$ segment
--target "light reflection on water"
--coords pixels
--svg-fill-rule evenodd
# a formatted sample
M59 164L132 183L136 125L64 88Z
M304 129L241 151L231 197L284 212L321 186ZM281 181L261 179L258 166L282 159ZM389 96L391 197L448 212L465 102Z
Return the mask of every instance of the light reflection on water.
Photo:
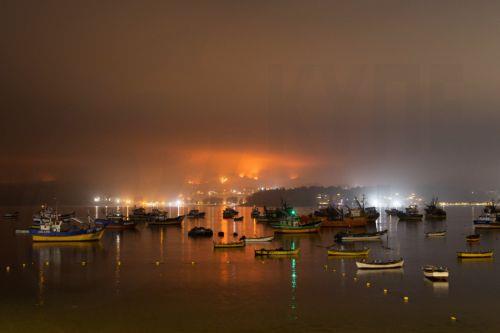
M0 254L0 319L9 321L13 331L27 331L42 327L41 331L166 331L229 331L243 328L247 331L320 331L351 332L354 326L358 331L375 331L381 326L389 330L453 331L457 329L486 332L500 323L500 319L487 314L482 308L496 308L500 273L496 259L482 260L457 260L455 252L467 248L464 237L471 232L472 208L448 208L449 219L441 222L400 222L384 215L371 229L389 229L388 236L380 241L355 245L371 247L370 258L404 257L405 269L375 272L355 270L355 258L328 258L325 247L333 243L334 230L324 230L318 235L280 235L270 244L255 244L241 249L213 250L212 239L190 239L186 232L195 225L210 226L215 232L224 231L224 241L234 240L233 234L252 236L270 235L273 231L269 227L250 218L250 208L238 208L245 216L243 223L222 219L222 207L208 207L206 220L185 220L183 227L149 227L142 223L137 230L108 231L99 243L42 244L32 243L28 237L14 234L14 229L27 225L33 209L23 209L21 221L0 223L1 238L4 250ZM433 282L424 279L420 267L426 264L448 265L451 274L449 283ZM287 258L254 258L254 249L263 247L301 248L301 255ZM493 248L500 252L498 240L500 232L482 231L481 243L475 248ZM432 239L424 237L426 231L448 229L446 238ZM111 308L114 314L97 322L85 320L89 313L109 313ZM449 319L452 314L460 319L451 324ZM88 208L80 208L80 214L86 214ZM404 296L410 297L408 303L401 301Z

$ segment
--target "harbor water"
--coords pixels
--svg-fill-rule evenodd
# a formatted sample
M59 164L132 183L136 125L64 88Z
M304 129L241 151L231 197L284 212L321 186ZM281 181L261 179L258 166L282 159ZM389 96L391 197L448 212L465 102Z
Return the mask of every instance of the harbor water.
M233 240L233 232L249 237L271 235L273 229L250 218L251 208L237 208L245 217L241 223L222 219L222 207L201 207L207 213L204 219L184 221L182 226L149 226L145 223L139 224L136 230L106 231L100 242L82 243L33 243L28 235L16 234L14 230L28 227L36 207L3 207L1 212L19 210L21 215L17 221L4 220L0 224L0 237L2 248L0 254L0 306L1 332L256 332L492 332L500 325L500 316L495 315L500 301L500 259L458 260L455 252L469 248L464 236L473 233L472 218L480 214L480 208L462 207L447 207L448 218L444 221L401 222L382 213L378 221L366 229L370 231L388 229L388 234L380 241L357 243L356 248L370 247L369 259L405 258L404 268L400 270L378 271L357 271L355 263L356 259L327 257L326 247L334 243L334 236L338 229L323 229L317 234L295 235L277 235L272 243L251 244L243 248L213 250L213 241L218 240L217 231L225 231L224 241ZM300 247L300 255L281 258L255 258L255 248ZM430 282L423 277L421 267L427 264L449 267L450 277L448 282ZM486 230L480 232L481 240L473 249L495 249L495 255L500 253L499 231ZM188 238L187 231L194 226L204 226L214 229L214 238ZM447 229L446 237L426 238L425 232ZM94 207L65 207L66 211L75 210L81 217Z

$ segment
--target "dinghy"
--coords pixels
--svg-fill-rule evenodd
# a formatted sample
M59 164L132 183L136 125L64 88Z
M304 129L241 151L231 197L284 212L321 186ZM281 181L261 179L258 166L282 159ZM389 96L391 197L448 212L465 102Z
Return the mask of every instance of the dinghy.
M361 261L356 261L356 265L358 269L390 269L399 268L403 267L405 261L401 258L402 259L384 261L380 260L368 261L365 260Z
M255 237L246 237L244 236L240 239L247 243L251 243L266 242L271 242L274 238L274 236Z
M445 281L447 280L449 276L449 272L447 268L443 267L439 267L430 265L427 265L422 268L424 276L429 279L431 280L440 281Z

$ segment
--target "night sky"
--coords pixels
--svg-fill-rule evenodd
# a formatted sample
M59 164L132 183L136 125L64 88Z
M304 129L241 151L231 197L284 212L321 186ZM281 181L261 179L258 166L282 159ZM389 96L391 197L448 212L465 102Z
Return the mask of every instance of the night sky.
M0 138L0 183L52 181L76 182L119 193L157 192L176 193L187 183L215 182L224 175L232 184L274 185L333 184L413 186L417 184L493 188L500 186L498 144L500 137L500 38L500 2L494 1L47 1L0 1Z

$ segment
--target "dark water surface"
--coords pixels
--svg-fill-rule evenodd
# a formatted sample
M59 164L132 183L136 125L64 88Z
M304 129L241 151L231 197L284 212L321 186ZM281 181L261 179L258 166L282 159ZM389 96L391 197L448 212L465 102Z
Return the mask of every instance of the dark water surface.
M468 248L463 237L472 232L471 219L480 212L466 207L448 208L448 220L443 222L399 222L383 215L371 229L389 229L388 239L362 244L371 248L370 258L405 258L405 269L386 272L358 272L355 266L355 259L329 259L323 246L333 244L334 229L323 230L317 235L279 235L272 244L254 244L241 249L213 250L212 239L189 239L186 232L194 225L202 225L231 234L236 231L241 235L271 235L273 229L250 219L250 208L238 208L245 216L245 222L234 222L221 219L222 207L208 207L205 220L186 220L183 226L155 227L140 224L136 230L107 231L99 243L33 244L29 236L13 234L15 229L28 226L35 208L24 208L19 221L1 221L0 226L1 251L0 258L0 308L1 332L224 332L228 331L251 332L418 332L499 332L500 317L497 313L500 302L500 262L496 259L485 261L458 261L455 251ZM254 257L254 248L288 246L293 243L302 250L296 258L258 259ZM431 283L423 278L421 266L427 264L447 265L450 270L450 283ZM494 249L500 254L499 231L482 231L479 248ZM445 238L426 239L423 232L444 229L448 231ZM404 296L410 297L408 303L403 301Z

